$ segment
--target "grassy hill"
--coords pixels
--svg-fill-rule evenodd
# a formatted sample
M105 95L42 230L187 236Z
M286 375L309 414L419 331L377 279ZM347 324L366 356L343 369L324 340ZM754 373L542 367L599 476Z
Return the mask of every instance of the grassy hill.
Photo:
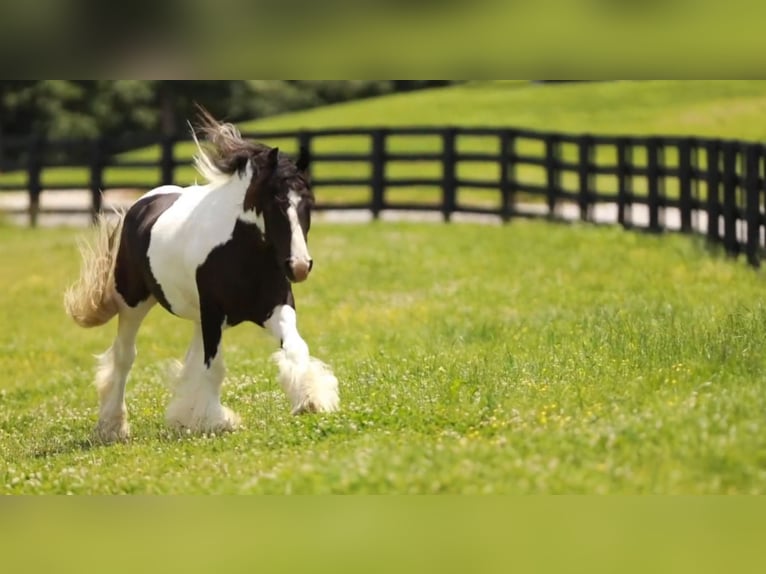
M674 80L594 82L559 84L537 84L526 82L497 80L476 82L450 88L389 96L275 117L242 125L247 130L313 128L336 126L393 126L416 125L507 126L580 133L637 135L644 134L712 136L752 140L766 140L766 80L731 80Z

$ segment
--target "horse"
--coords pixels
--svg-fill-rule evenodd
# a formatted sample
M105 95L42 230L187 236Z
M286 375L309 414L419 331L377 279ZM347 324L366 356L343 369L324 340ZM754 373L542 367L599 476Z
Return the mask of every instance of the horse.
M307 246L314 197L308 172L310 157L304 148L296 161L271 146L245 139L234 125L217 120L201 107L198 125L190 130L196 146L194 165L206 182L185 187L169 185L152 189L115 217L98 216L93 238L81 242L81 268L79 277L64 293L65 312L82 328L99 327L118 317L117 334L109 350L98 356L95 383L99 399L99 414L94 436L107 444L129 439L130 433L125 397L126 383L137 354L136 338L143 320L157 303L171 314L194 324L194 334L177 378L166 413L166 424L184 432L206 433L232 431L242 426L240 416L221 404L221 391L225 373L222 349L222 332L247 321L266 329L280 345L272 357L278 368L278 379L291 404L293 415L335 412L339 407L338 381L329 366L313 356L297 328L297 313L291 284L307 281L314 265Z

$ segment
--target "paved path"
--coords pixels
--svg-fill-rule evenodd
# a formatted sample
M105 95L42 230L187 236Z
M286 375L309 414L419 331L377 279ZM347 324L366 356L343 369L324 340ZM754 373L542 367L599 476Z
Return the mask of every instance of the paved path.
M87 212L92 204L89 191L53 191L43 192L40 197L40 210L52 209L83 210L83 213L73 213L57 214L40 212L38 219L38 225L45 227L61 226L82 227L88 226L91 221ZM29 195L25 192L0 192L0 215L6 220L19 225L27 225L29 218L26 212L29 205ZM107 209L125 207L129 206L141 194L137 192L115 190L105 193L103 206Z
M58 208L87 210L90 205L90 196L88 191L54 191L41 194L41 210ZM22 212L28 208L28 195L23 192L0 192L0 214L6 219L20 225L26 225L29 217ZM66 226L85 227L91 222L88 214L59 214L41 213L38 220L39 226ZM366 210L346 211L329 211L317 213L316 220L337 223L363 223L372 221L372 213ZM438 212L422 212L386 211L381 214L382 221L442 222L442 215ZM104 205L105 209L127 207L140 195L135 192L114 190L106 193L104 197ZM617 223L617 204L600 204L594 208L594 221L598 223ZM502 220L498 216L457 213L453 217L454 222L475 222L487 224L500 224ZM680 230L680 212L676 209L666 209L664 213L664 228L670 230ZM648 227L649 215L647 206L633 206L632 218L634 225L641 227ZM561 204L558 215L565 220L574 221L579 220L579 208L574 203ZM546 206L537 204L525 204L520 208L527 213L539 212L542 217L548 212ZM701 212L693 222L695 228L703 232L707 226L707 215Z

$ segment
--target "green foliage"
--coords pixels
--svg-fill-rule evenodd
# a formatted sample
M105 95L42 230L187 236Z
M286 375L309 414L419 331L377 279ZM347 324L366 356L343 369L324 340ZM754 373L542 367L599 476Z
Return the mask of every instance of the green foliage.
M185 81L161 80L0 80L0 136L17 136L24 138L34 135L50 139L90 139L103 136L115 141L112 148L118 152L130 143L120 143L125 136L137 135L180 134L187 132L187 123L196 117L196 104L202 104L216 116L231 121L258 118L391 92L397 88L390 80L205 80ZM0 163L25 158L26 145L0 145ZM58 150L55 161L88 162L89 149L75 150Z
M146 107L154 97L150 86L146 81L132 80L104 81L100 80L17 80L0 82L0 132L11 135L24 135L37 134L51 138L92 138L102 135L116 135L127 128L135 130L152 127L152 119L147 113Z
M296 288L301 331L316 355L332 364L341 382L342 411L330 416L291 417L268 357L275 345L256 327L244 325L225 334L228 377L223 401L241 414L247 428L227 436L176 436L163 427L165 361L182 356L190 334L189 326L161 311L153 312L139 336L139 357L129 385L128 400L134 437L129 444L103 447L88 442L97 412L92 356L108 347L116 325L84 332L63 316L60 296L78 267L73 231L0 228L4 259L0 272L0 316L4 316L0 347L0 493L637 493L690 494L766 492L766 386L766 364L760 343L766 336L763 277L742 265L711 255L689 238L649 236L607 228L521 223L505 226L379 224L338 226L319 223L312 232L312 252L318 265L310 282Z
M197 80L193 81L161 80L11 80L0 82L0 133L23 135L37 133L52 138L110 136L120 135L126 132L169 131L183 130L186 122L195 115L194 102L203 104L216 114L232 120L254 118L391 92L397 87L389 80Z

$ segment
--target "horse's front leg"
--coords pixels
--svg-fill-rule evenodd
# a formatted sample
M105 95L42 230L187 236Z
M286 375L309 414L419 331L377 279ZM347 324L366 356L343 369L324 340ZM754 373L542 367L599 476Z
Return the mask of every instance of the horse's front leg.
M308 346L297 331L297 319L295 309L289 305L282 305L275 308L270 318L264 323L264 327L281 343L281 349L273 357L279 369L279 381L292 404L292 413L296 415L311 412L332 412L337 410L339 405L338 382L332 371L327 365L310 355Z
M167 411L167 422L171 426L196 432L208 432L231 431L239 426L240 418L233 412L221 404L220 396L225 373L221 341L223 326L223 315L206 309L203 303L201 313L201 322L196 325L195 333L179 377L172 401Z

